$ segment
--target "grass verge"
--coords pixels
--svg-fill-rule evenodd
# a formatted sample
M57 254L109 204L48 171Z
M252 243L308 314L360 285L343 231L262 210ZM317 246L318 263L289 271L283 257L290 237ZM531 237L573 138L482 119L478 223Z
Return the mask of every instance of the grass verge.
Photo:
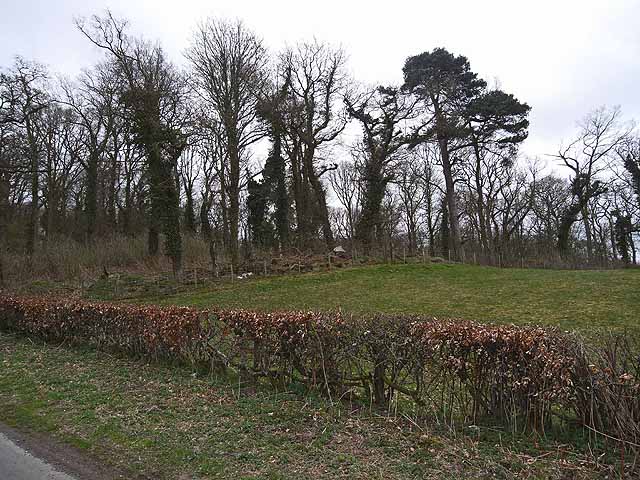
M602 478L604 471L588 457L564 443L555 443L538 438L514 435L497 428L477 427L467 432L446 431L385 412L358 410L354 405L330 403L298 391L295 386L284 392L269 390L249 391L229 380L205 377L182 367L153 364L89 350L43 344L0 332L0 421L16 426L48 431L81 448L103 461L159 479L220 478L388 478L407 479L502 478L579 479Z

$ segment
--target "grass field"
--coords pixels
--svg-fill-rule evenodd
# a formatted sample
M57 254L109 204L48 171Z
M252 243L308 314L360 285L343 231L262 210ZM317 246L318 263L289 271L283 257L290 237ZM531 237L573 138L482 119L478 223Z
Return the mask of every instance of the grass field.
M501 269L489 267L444 264L415 265L384 265L289 276L262 278L215 284L199 290L157 299L153 302L204 307L213 306L271 310L285 309L342 310L349 312L366 313L380 312L422 314L443 317L452 317L502 323L557 325L565 329L577 330L587 333L602 329L628 329L640 332L640 269L595 271L591 270L576 271L531 269Z

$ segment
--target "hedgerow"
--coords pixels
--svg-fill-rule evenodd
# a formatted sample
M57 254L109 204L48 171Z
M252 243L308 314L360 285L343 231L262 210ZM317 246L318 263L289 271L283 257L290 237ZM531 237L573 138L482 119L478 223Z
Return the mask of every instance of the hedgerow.
M262 378L283 385L298 382L322 391L333 399L348 397L383 407L402 403L447 422L474 422L488 416L509 424L519 422L539 431L549 424L554 413L574 411L576 420L633 450L637 444L640 419L638 360L630 352L611 354L611 348L591 354L577 338L554 329L531 326L495 325L401 315L352 316L341 313L293 312L256 312L245 310L197 309L185 307L156 307L3 296L0 300L0 329L37 336L48 341L65 341L159 359L174 360L210 370L233 371L248 381L257 382Z

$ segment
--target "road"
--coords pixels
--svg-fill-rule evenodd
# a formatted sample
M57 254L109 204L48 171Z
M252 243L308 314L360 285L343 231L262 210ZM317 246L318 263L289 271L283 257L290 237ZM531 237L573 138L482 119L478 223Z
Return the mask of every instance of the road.
M134 474L125 470L112 468L98 462L90 456L87 452L64 443L46 434L35 432L22 432L0 423L0 480L92 480L145 479L146 477Z
M78 479L58 470L53 466L47 463L43 460L34 456L22 447L15 443L4 434L0 432L0 478L8 480L78 480Z

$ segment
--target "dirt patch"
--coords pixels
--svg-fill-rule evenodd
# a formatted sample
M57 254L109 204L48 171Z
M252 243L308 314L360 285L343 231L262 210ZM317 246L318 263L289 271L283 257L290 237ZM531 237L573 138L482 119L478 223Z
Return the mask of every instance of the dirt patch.
M92 458L83 451L40 432L28 432L20 431L0 423L0 432L16 444L34 456L53 466L56 470L64 472L80 480L111 480L128 479L146 480L150 477L134 474L130 472L103 465Z

